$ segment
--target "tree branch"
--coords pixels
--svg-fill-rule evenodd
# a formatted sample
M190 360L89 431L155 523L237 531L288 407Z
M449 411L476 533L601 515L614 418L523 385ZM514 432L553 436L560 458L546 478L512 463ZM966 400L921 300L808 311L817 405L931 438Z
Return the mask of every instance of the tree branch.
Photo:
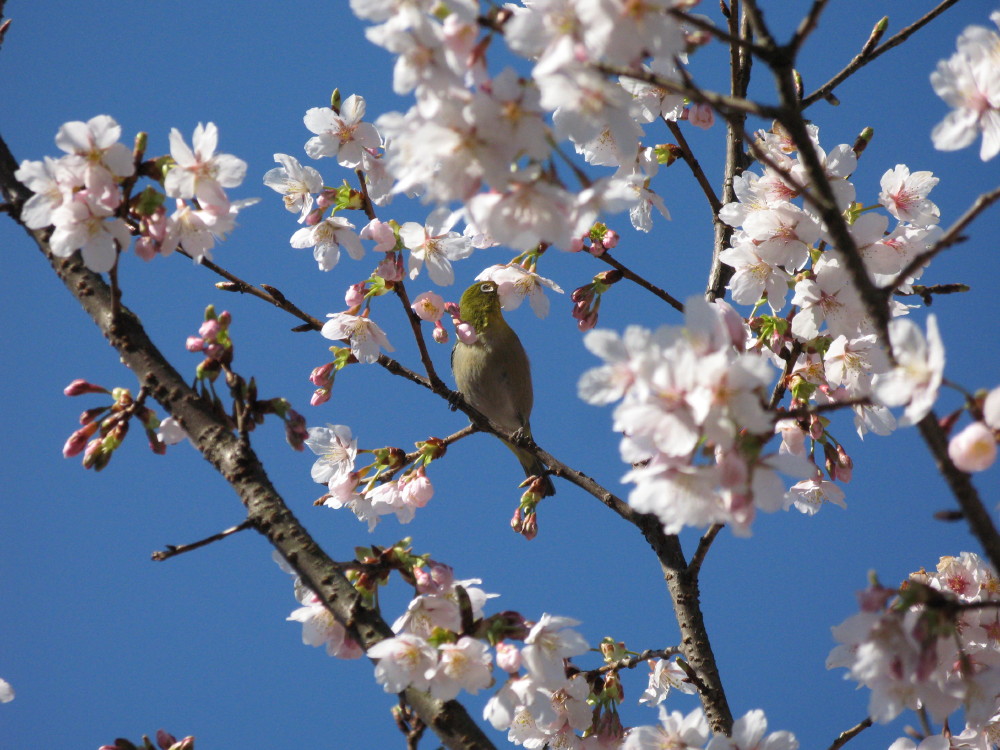
M815 91L801 100L801 108L805 109L821 99L826 98L841 83L860 69L886 52L902 43L917 31L957 2L959 0L944 0L938 6L873 50L868 50L867 46L846 65L843 69Z
M934 413L930 411L918 424L921 434L935 459L938 469L947 482L961 509L969 525L971 533L978 539L995 570L1000 570L1000 536L990 516L983 504L969 474L958 469L949 457L947 436Z
M142 384L161 405L180 422L195 446L233 488L247 510L247 519L277 549L328 610L340 621L365 649L394 634L378 612L369 608L332 559L319 547L273 487L254 451L232 433L227 424L194 392L149 339L139 319L124 305L113 318L111 290L100 276L85 268L78 253L65 260L53 256L49 247L47 230L27 230L64 284ZM407 701L449 748L489 748L493 745L457 700L442 702L412 687L406 691ZM20 206L30 193L12 177L17 165L5 142L0 137L0 189L16 210L13 214L18 219Z

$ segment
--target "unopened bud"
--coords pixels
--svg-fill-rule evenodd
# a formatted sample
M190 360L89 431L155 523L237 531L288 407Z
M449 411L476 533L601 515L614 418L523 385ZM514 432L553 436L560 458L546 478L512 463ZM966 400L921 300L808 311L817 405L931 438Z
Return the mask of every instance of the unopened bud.
M156 741L161 750L169 750L177 741L174 736L162 729L161 729L156 732Z
M72 433L64 445L63 450L64 457L71 457L79 454L85 448L90 437L94 435L98 426L98 422L90 422L90 423Z
M526 540L530 541L536 537L538 533L537 513L530 513L525 518L520 533Z
M109 391L103 387L89 382L82 379L76 379L64 388L64 395L71 397L91 393L109 393Z
M849 482L852 476L853 468L853 461L847 453L843 446L839 445L837 448L837 471L838 479L844 482Z
M521 533L523 527L523 523L521 511L520 507L515 510L515 512L510 522L512 530L516 533Z
M810 436L813 440L819 440L824 435L824 427L820 419L814 414L810 416L809 432Z
M310 382L319 387L328 387L333 379L332 375L335 363L331 362L315 368L311 372L309 378Z

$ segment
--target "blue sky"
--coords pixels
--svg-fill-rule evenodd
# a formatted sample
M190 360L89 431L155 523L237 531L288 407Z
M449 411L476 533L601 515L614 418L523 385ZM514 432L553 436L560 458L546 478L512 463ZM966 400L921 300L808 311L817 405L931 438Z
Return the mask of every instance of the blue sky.
M90 747L163 728L196 735L200 747L402 747L388 713L395 700L374 684L370 662L339 662L301 644L299 625L284 620L296 606L289 578L275 566L267 542L250 532L164 563L150 562L152 550L201 538L241 521L242 509L232 491L187 444L154 457L135 433L103 473L91 474L59 453L81 410L97 402L60 395L73 378L135 389L136 383L14 223L0 220L5 395L0 450L4 480L0 552L0 675L15 685L17 700L0 706L0 747ZM314 316L340 311L346 286L368 276L372 257L320 274L309 253L288 247L296 223L261 180L278 151L304 158L304 111L327 103L333 87L367 97L369 117L410 104L391 93L391 60L368 42L344 3L150 3L50 4L13 1L6 8L14 22L0 52L0 131L19 160L57 153L52 139L61 123L110 113L127 133L150 132L149 154L166 153L170 127L189 137L198 121L218 124L222 149L249 162L247 181L232 195L264 199L241 215L237 232L214 252L217 262L250 282L273 284ZM873 568L890 585L942 555L978 549L961 525L934 521L931 514L954 505L914 429L859 443L845 420L834 426L856 459L845 510L829 507L812 519L793 512L759 517L750 540L721 533L702 571L703 608L733 712L764 708L772 728L791 730L806 747L823 747L864 716L867 695L822 666L832 643L828 629L856 610L853 594ZM675 645L678 635L658 566L636 530L611 517L600 503L565 483L542 507L540 536L528 544L506 528L518 498L519 469L505 448L487 435L462 441L431 472L438 494L410 526L384 521L371 536L351 515L311 506L323 489L309 480L310 457L287 449L279 423L264 424L253 443L287 502L335 559L351 558L353 547L413 536L415 550L453 565L459 578L482 577L485 590L502 594L495 606L536 618L546 611L578 618L591 644L610 634L637 650ZM126 300L176 367L192 375L198 358L182 348L209 303L233 312L237 370L256 377L262 394L286 397L314 423L349 424L364 447L401 446L458 430L466 421L428 393L374 368L351 367L338 378L332 402L310 409L308 372L325 359L328 342L313 334L289 334L296 321L254 299L218 292L213 275L178 256L145 264L129 253L119 273ZM933 195L946 227L996 180L996 165L978 161L978 147L951 154L933 151L928 134L946 111L927 78L968 23L987 24L991 3L968 0L838 89L839 108L822 103L809 110L827 147L852 140L867 125L876 133L854 178L860 196L873 203L881 174L900 162L942 177ZM536 398L532 427L541 446L622 494L626 492L609 410L586 406L575 396L578 375L598 362L584 349L566 298L554 298L551 317L540 322L524 307L508 315L533 360ZM947 376L972 390L999 384L996 209L977 220L968 239L934 262L925 283L968 282L972 292L935 300L948 357ZM674 218L643 238L628 232L617 256L681 299L703 288L711 244L709 212L689 173L677 164L657 184ZM806 52L806 89L818 87L856 53L876 19L889 13L891 34L934 5L870 0L832 3ZM604 300L601 327L679 322L678 314L622 283ZM606 267L590 257L549 252L541 269L569 292ZM715 185L719 182L721 127L705 132L684 130ZM510 259L508 249L479 251L458 267L452 300L484 266ZM403 363L419 364L396 309L379 313ZM695 80L714 86L724 79L721 49L708 49L693 60ZM655 723L655 712L636 706L646 672L626 678L626 723ZM794 28L801 3L768 3L768 18L780 31ZM887 747L911 716L856 739L854 747ZM383 219L423 220L428 208L399 199L381 213ZM383 595L389 621L406 605L402 585ZM987 503L996 506L996 468L976 479ZM326 161L315 164L330 185L350 176ZM771 84L758 66L754 94L772 101ZM447 373L448 347L433 347L438 371ZM959 405L954 392L943 393L939 414ZM688 711L693 702L681 696L667 706ZM486 695L464 701L477 716ZM690 553L698 537L688 531L681 538ZM430 287L422 276L410 294Z

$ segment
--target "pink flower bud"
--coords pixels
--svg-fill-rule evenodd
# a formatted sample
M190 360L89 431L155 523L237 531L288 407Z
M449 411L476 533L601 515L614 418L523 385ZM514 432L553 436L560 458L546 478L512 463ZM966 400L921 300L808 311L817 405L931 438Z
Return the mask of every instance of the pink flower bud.
M572 239L570 245L568 249L569 252L581 252L584 248L584 239L580 237Z
M616 247L620 239L619 233L612 229L608 229L605 234L602 240L602 243L606 249L610 250Z
M217 343L209 343L204 348L204 352L209 359L216 360L220 360L225 352L224 347Z
M436 324L432 335L435 342L441 344L447 343L449 340L449 335L446 329L441 324L439 320Z
M700 103L692 106L688 112L688 120L696 127L703 129L709 129L714 123L714 112L708 104Z
M821 439L825 431L822 422L814 415L810 415L809 434L813 440L817 440Z
M521 533L523 527L523 523L521 511L519 506L515 511L510 523L512 530L516 533Z
M71 397L91 393L109 393L108 390L100 386L81 379L76 379L64 388L64 395Z
M840 481L849 482L852 476L853 468L853 461L842 446L840 444L837 448L837 477Z
M582 332L588 331L594 328L598 320L598 315L596 310L590 312L588 315L578 320L578 329Z
M199 336L206 341L215 341L222 327L217 319L211 319L203 322L199 328Z
M433 496L434 492L433 486L429 479L425 476L424 469L420 468L415 473L408 475L401 483L402 499L405 504L414 507L421 508L425 506Z
M329 388L317 388L311 396L310 403L311 406L318 406L327 402L331 398L332 390Z
M395 254L387 255L386 259L379 263L375 270L375 274L379 276L388 282L396 282L401 280L403 276L401 265L397 261Z
M345 302L348 308L354 308L359 306L364 303L366 283L364 282L359 282L351 286L350 286L345 294Z
M156 733L156 741L161 750L169 750L177 741L175 737L162 729L159 729Z
M466 344L474 344L478 340L478 336L475 330L470 324L463 322L457 322L455 326L456 330L456 335L460 341Z
M996 437L993 432L985 423L977 421L969 425L950 439L948 447L949 456L956 467L963 471L970 472L982 471L988 468L995 462L997 453Z
M205 343L201 337L190 336L186 338L185 348L190 352L199 352L203 350Z
M310 382L321 388L329 386L332 381L331 373L336 364L331 362L313 369L309 377Z
M520 650L513 644L506 641L502 641L496 645L496 663L500 668L509 673L515 673L519 671L522 663L521 654Z
M157 254L159 250L159 243L150 237L143 236L138 239L134 246L134 253L143 260L148 261L152 260Z
M454 582L454 572L452 567L442 563L433 562L430 567L430 574L431 578L439 588L450 588Z
M77 455L83 450L91 436L96 432L98 426L98 422L92 422L72 433L64 445L63 450L64 457L71 457Z
M318 208L309 213L306 217L304 224L307 226L315 226L321 222L323 218L323 208ZM322 194L319 198L322 199Z
M530 513L525 518L521 530L521 534L525 539L529 541L535 538L538 534L537 513Z

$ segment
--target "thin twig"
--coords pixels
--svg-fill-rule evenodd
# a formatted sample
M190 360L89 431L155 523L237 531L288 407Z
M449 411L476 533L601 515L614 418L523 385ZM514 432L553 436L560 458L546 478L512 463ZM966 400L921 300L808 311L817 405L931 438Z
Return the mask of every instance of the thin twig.
M960 234L977 216L1000 198L1000 186L990 191L980 195L973 204L945 233L932 247L914 257L907 265L886 288L894 290L901 285L913 274L927 263L940 252L964 239Z
M853 727L841 733L835 741L830 746L827 750L838 750L842 747L849 741L859 734L865 729L871 727L873 722L870 716L866 718Z
M590 676L598 676L609 672L635 668L639 665L652 659L667 659L681 654L681 647L672 647L658 650L648 649L640 653L591 670L580 670L571 666L570 671L575 674L582 674Z
M676 140L681 149L681 156L692 172L694 177L705 194L711 208L713 222L721 221L718 216L722 206L699 162L695 156L679 125L674 120L665 120L668 128Z
M863 67L891 49L899 45L917 31L957 2L959 0L944 0L939 5L922 17L896 34L884 43L867 53L863 50L857 55L838 73L814 92L802 99L801 108L804 109L827 96L841 83Z
M225 538L240 531L246 530L254 527L254 523L249 519L223 531L201 540L192 543L180 545L166 545L165 550L154 551L151 556L154 561L162 561L181 554L194 550Z
M722 113L731 112L739 112L771 119L775 118L779 112L778 108L749 100L745 98L725 95L674 81L652 72L627 68L622 68L604 64L597 64L594 68L606 74L634 79L663 89L671 93L682 95L700 103L706 103ZM685 70L680 67L679 72L683 75Z
M774 410L784 397L791 374L802 350L802 345L800 341L794 340L790 349L781 375L775 385L769 403L769 409Z
M788 46L792 50L793 54L797 54L803 44L808 37L815 29L818 25L819 18L829 1L830 0L814 0L814 1L808 13L800 23L793 37Z
M393 283L393 290L402 303L404 310L404 314L410 324L418 349L420 358L428 378L432 384L444 385L440 378L437 374L428 350L421 325L421 320L412 308L403 282L401 280Z
M696 579L699 577L701 567L704 561L708 551L718 534L725 525L717 523L711 525L699 541L699 544L688 565L688 571L690 575Z
M605 251L604 253L596 257L621 272L623 276L649 291L682 313L684 308L682 303L677 300L668 293L650 282L642 276L638 275L615 258L611 256L609 252Z
M733 47L738 47L760 54L764 52L762 48L755 44L752 39L743 38L721 29L704 18L692 15L677 8L668 8L667 13L682 22L702 30Z

